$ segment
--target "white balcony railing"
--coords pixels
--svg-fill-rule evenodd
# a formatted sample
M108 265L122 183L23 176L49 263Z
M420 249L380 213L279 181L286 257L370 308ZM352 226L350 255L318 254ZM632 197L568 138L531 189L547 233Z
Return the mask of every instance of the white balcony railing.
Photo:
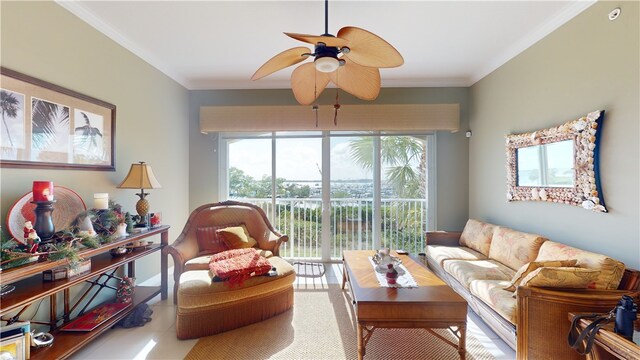
M280 255L287 258L320 259L322 255L321 244L322 212L322 200L310 198L277 198L274 206L271 199L242 198L237 200L250 202L259 206L266 212L275 228L282 233L289 235L289 241L280 248ZM374 249L373 226L373 199L341 198L331 200L330 237L330 256L334 261L342 258L342 250L359 250ZM420 199L382 199L381 204L381 245L393 249L403 249L413 253L424 252L424 235L427 229L427 201Z

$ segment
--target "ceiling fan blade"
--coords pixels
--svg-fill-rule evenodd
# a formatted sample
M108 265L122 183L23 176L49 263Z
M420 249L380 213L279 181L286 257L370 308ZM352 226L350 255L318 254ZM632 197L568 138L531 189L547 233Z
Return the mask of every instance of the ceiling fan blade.
M363 66L381 68L398 67L404 63L403 57L395 48L383 39L376 35L364 29L348 26L339 30L337 37L348 40L348 46L351 51L343 56Z
M346 59L346 63L335 71L329 74L332 82L345 91L363 100L373 100L377 98L380 90L380 73L378 68L361 66L354 62Z
M293 71L291 78L291 83L295 98L301 105L311 105L326 87L330 80L329 74L317 71L314 63L307 63L299 66Z
M327 36L319 36L307 34L291 33L285 33L284 34L294 39L316 45L321 42L330 47L340 47L347 46L348 41L339 37Z
M309 57L302 54L307 54L311 52L307 47L296 47L284 51L274 56L261 66L254 74L250 80L257 80L289 66L296 64L308 58Z

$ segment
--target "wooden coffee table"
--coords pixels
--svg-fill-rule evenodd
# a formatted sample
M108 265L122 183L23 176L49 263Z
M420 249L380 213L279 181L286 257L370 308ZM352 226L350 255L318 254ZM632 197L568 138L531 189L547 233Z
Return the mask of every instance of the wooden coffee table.
M374 255L376 251L343 251L343 261L344 267L342 289L348 283L351 291L357 323L358 351L358 359L362 359L365 354L365 346L376 328L424 328L438 338L458 349L461 359L465 358L465 349L467 306L466 300L459 295L423 265L409 256L399 256L406 267L418 284L418 288L386 288L379 285L373 268L368 258ZM449 329L459 341L455 344L431 329Z

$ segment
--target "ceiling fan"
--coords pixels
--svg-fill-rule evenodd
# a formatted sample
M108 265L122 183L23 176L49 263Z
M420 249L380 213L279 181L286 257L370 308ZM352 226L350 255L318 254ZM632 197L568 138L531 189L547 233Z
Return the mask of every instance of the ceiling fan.
M380 89L380 75L379 68L398 67L404 63L402 56L394 47L378 36L366 30L357 27L349 26L341 28L335 36L328 33L328 0L325 0L325 33L319 36L306 34L290 33L284 34L294 39L314 45L314 52L304 46L292 48L284 51L271 58L256 71L251 79L257 80L287 67L294 65L312 57L315 61L300 65L293 72L291 78L291 85L296 99L300 104L308 105L313 103L330 82L334 83L337 87L363 100L373 100L378 96Z

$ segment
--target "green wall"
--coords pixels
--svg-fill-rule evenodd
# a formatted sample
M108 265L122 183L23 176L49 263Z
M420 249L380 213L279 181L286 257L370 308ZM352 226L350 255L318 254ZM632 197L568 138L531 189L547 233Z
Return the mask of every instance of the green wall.
M56 184L74 189L89 206L93 206L93 193L105 192L125 209L135 213L136 191L115 189L124 178L133 162L144 161L151 165L162 189L152 190L148 198L152 211L162 211L164 223L171 225L170 241L177 237L188 216L188 126L188 91L171 79L58 5L53 2L1 2L1 61L2 66L116 105L116 172L64 170L1 169L1 218L3 223L9 208L19 197L31 190L32 180L51 180ZM137 271L138 279L143 280L159 272L159 252L138 262Z
M468 217L468 140L463 136L468 126L468 88L383 88L378 98L372 102L363 102L341 91L340 102L343 106L360 103L401 104L406 103L445 104L460 103L460 131L455 133L445 132L437 132L436 158L437 174L437 211L436 220L438 229L461 229ZM207 202L214 202L219 200L217 174L218 162L217 155L217 134L200 134L199 129L199 110L201 106L230 105L296 105L291 89L287 90L228 90L190 91L190 208L193 209ZM319 99L320 110L332 111L335 97L335 89L326 89Z
M470 127L474 132L470 142L469 163L469 216L525 231L539 233L553 240L614 257L634 268L640 268L639 139L639 67L639 2L612 1L597 3L471 87ZM603 194L610 213L593 213L574 206L537 202L506 202L505 135L530 131L558 125L599 109L606 110L600 149L600 169ZM619 6L623 10L618 20L609 22L607 15L612 9Z

